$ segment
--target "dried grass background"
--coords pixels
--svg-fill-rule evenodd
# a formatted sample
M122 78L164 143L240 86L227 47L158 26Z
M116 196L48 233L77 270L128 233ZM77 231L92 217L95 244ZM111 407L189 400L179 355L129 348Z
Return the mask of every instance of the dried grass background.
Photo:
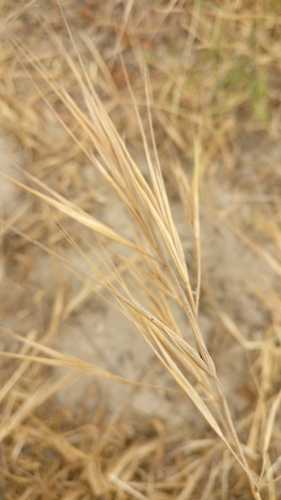
M281 247L281 150L280 146L281 18L279 2L121 1L13 1L1 1L1 55L0 112L1 126L1 276L0 499L6 499L220 499L281 499L280 363L281 351L280 303ZM101 337L104 341L96 355L80 356L83 318L91 341ZM129 366L133 377L123 370L127 361L114 355L127 347L126 327L137 355ZM71 348L62 339L70 324L77 333ZM142 410L134 398L141 389L150 391ZM106 317L118 309L123 318L119 324L114 312L110 330L106 331ZM90 327L86 320L93 311L100 322ZM122 400L113 405L113 386ZM148 364L145 349L155 353ZM113 363L102 365L103 357Z

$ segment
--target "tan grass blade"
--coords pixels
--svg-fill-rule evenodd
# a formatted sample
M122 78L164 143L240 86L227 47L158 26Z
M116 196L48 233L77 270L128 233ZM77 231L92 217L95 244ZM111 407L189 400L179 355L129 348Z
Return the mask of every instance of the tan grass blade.
M270 409L267 421L262 450L263 461L262 468L260 476L260 480L263 476L265 471L266 463L266 457L272 435L274 422L277 416L277 412L281 402L281 391L279 391L279 393L275 399Z

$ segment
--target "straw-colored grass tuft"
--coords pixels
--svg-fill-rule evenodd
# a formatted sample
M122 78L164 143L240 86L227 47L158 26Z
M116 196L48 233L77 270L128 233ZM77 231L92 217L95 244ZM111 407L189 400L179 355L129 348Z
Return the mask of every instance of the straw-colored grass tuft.
M4 499L178 499L281 499L280 392L281 341L280 312L280 131L280 13L276 2L207 3L198 1L146 2L54 2L48 7L40 2L3 2L1 33L1 236L1 284L0 490Z

